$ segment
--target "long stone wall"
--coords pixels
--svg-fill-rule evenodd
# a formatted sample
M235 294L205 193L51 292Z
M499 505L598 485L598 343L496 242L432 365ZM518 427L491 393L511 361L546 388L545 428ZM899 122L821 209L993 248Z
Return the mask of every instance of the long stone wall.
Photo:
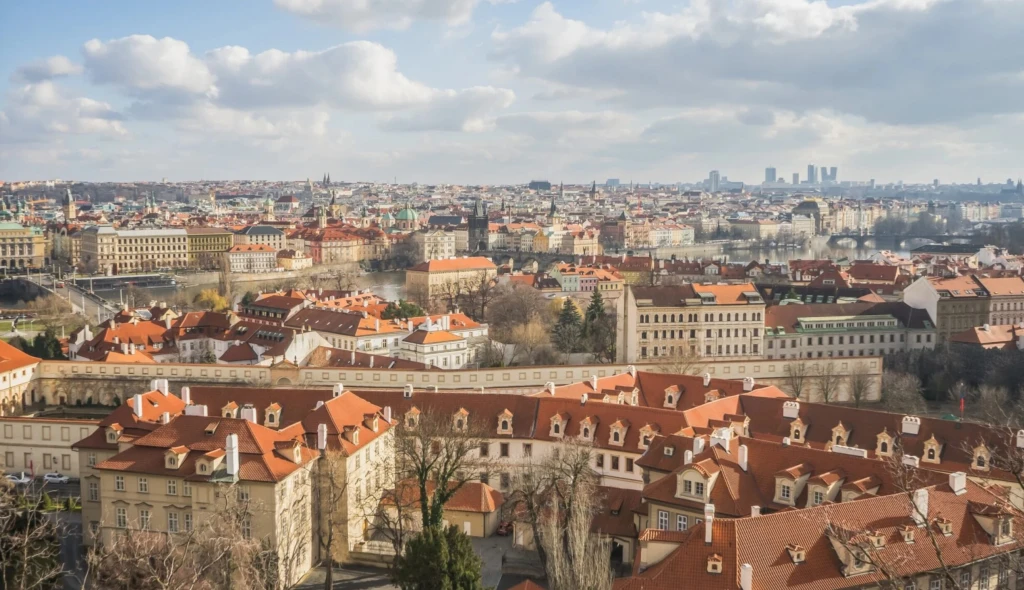
M350 388L401 388L410 383L417 389L436 388L440 390L484 390L497 393L531 393L541 390L547 382L563 384L588 380L592 376L604 377L627 371L627 364L495 368L451 371L411 371L374 368L309 368L219 365L163 364L148 365L67 361L42 361L36 374L40 386L36 388L48 404L114 405L145 388L152 379L168 379L173 392L185 385L206 384L242 385L262 387L323 387L341 383ZM837 375L847 377L857 370L866 374L871 385L869 399L878 399L883 360L879 357L857 357L845 359L757 360L708 362L699 372L718 378L737 379L752 377L757 383L773 385L789 390L790 379L786 366L799 363L806 378L802 398L819 401L815 375L829 363ZM838 390L837 401L848 400L848 379L844 379ZM658 371L658 364L636 364L638 370Z

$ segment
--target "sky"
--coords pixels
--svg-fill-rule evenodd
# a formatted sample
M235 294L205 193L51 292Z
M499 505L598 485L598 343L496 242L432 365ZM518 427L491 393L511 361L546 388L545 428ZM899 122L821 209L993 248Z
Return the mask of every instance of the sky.
M804 179L808 164L839 167L838 180L1001 182L1024 174L1024 0L549 0L238 0L151 2L112 0L39 0L0 3L0 180L67 179L91 181L202 180L331 178L336 181L515 184L537 179L579 184L619 177L624 182L695 182L715 169L728 179L759 183L770 165L786 180L796 171Z

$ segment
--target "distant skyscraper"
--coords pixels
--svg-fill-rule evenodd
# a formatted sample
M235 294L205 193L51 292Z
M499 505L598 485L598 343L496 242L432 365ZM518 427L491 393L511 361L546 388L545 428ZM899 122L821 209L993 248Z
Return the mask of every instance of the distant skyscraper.
M792 184L794 185L798 185L799 183L799 173L793 173L792 176Z
M829 175L829 180L832 182L837 182L837 174L838 170L837 167L833 166L830 168Z
M607 187L616 187L620 186L620 179L616 178L610 178L606 180L605 185Z
M775 167L769 167L765 169L765 182L772 183L776 182L777 178L777 172Z
M712 170L709 174L709 191L715 193L719 191L720 183L720 174L718 170Z
M809 164L807 168L807 183L814 184L818 182L817 175L817 169L815 165Z

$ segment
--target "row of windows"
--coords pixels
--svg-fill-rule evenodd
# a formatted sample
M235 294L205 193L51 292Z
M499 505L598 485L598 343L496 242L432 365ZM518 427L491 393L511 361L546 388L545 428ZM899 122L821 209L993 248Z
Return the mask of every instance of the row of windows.
M167 514L167 531L171 533L186 532L191 532L193 528L193 520L191 511L182 513L170 510ZM149 509L139 508L138 513L138 529L143 530L151 530L151 513ZM115 526L120 529L128 528L127 508L118 506L115 510ZM251 522L247 516L242 523L242 533L245 538L249 538L251 534Z
M623 463L620 463L620 457L617 455L609 455L609 459L606 461L605 453L597 453L595 456L595 467L604 470L607 464L609 470L614 471L620 471L620 467ZM634 462L632 458L626 458L624 464L624 473L634 473Z
M177 479L168 479L166 482L166 495L178 495L178 490ZM148 477L137 477L137 491L140 493L149 493ZM115 491L126 491L125 477L121 475L115 475ZM187 481L182 481L182 496L187 497L192 497L192 492L191 483ZM93 500L92 487L96 485L96 498L98 501L98 483L94 482L90 482L89 486L90 490L89 498Z
M33 427L29 425L23 425L22 430L22 440L33 440ZM5 424L3 430L3 435L5 439L14 439L14 426L10 424ZM71 441L70 427L62 426L60 429L60 441ZM42 440L46 441L51 440L52 434L52 427L44 425L41 429ZM80 429L84 436L87 432L87 429ZM26 373L22 370L23 377Z
M661 530L669 530L669 514L667 511L659 510L657 517L657 528ZM675 531L686 531L688 528L688 516L683 514L677 514L676 516ZM702 522L702 518L694 518L694 525L697 526Z
M717 338L748 337L748 328L727 328L717 330ZM677 330L654 330L650 332L654 339L659 339L660 332L660 339L673 339L677 338ZM760 329L754 327L751 331L753 337L757 338L760 337ZM714 331L711 329L707 329L705 332L705 338L714 338ZM678 330L678 338L686 338L687 330ZM688 337L692 339L696 338L696 330L690 329ZM649 331L641 331L641 340L647 340Z
M71 456L67 454L60 456L43 453L43 463L42 468L46 470L59 468L66 471L71 470ZM9 451L4 453L4 467L7 469L12 469L16 467L15 462L15 452ZM33 453L27 452L23 454L23 468L28 470L33 463Z
M746 321L760 321L763 315L759 312L749 313L745 312L741 314L737 313L718 313L717 322ZM641 314L639 317L639 323L652 323L652 318L654 323L675 323L678 315L674 314ZM699 321L700 314L696 313L685 314L685 321L691 323ZM703 322L715 322L715 313L704 313ZM678 322L684 322L684 314L680 313L678 317ZM750 320L747 319L749 314Z

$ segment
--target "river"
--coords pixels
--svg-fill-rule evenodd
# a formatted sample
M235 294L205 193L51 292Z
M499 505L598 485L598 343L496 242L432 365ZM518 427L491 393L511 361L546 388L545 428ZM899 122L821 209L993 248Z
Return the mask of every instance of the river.
M745 263L755 259L762 261L766 259L774 263L782 260L845 257L851 259L866 259L876 252L877 248L861 248L830 246L821 239L800 248L790 249L779 248L723 251L720 247L704 248L687 255L693 258L706 258L726 256L730 262ZM396 300L405 297L405 271L390 271L386 272L364 274L357 277L356 286L361 289L368 288L387 300ZM147 289L157 301L169 301L182 290L190 301L203 290L213 287L213 285L191 285L193 286L161 287ZM247 291L255 291L280 283L280 278L271 278L266 281L255 281L237 284L236 288ZM114 302L120 302L121 294L118 289L98 290L97 294ZM898 255L909 256L909 250L895 250Z

